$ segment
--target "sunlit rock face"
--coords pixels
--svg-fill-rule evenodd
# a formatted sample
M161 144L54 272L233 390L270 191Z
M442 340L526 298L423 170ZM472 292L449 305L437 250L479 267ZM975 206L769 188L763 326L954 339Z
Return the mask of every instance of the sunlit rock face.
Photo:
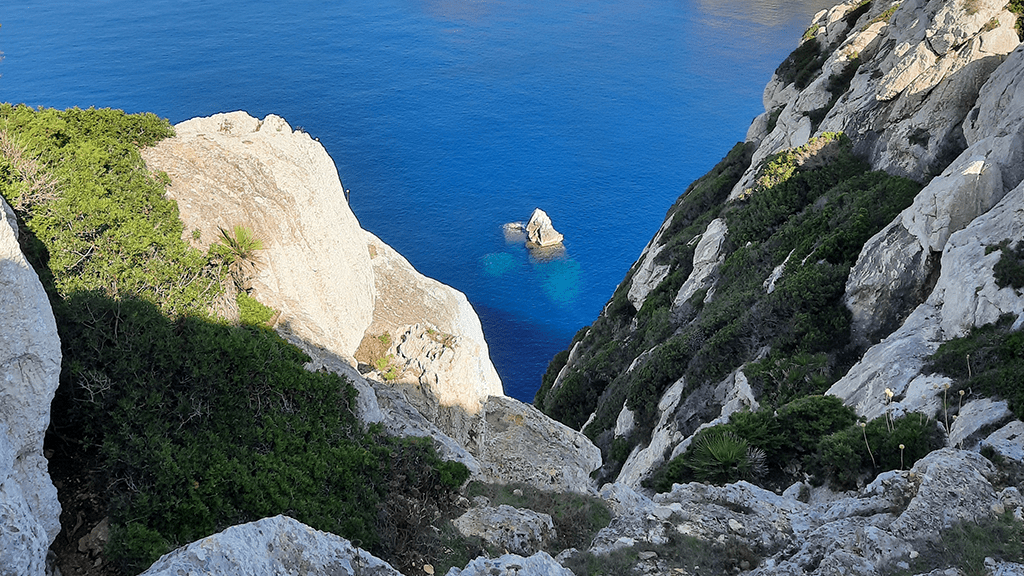
M62 354L55 321L46 293L36 274L22 253L18 240L18 229L13 211L0 197L0 340L0 433L0 572L42 576L45 572L47 551L60 530L59 518L61 510L43 453L43 438L50 421L50 406L58 384Z
M264 246L257 254L251 295L280 312L274 327L311 345L320 346L355 366L355 356L361 342L387 333L397 337L415 323L448 336L458 343L443 359L431 356L433 351L407 344L399 357L418 372L436 402L475 413L488 396L503 394L502 384L490 360L479 320L464 294L418 273L402 256L360 226L348 205L334 162L320 143L301 131L292 130L283 118L271 115L260 121L241 111L189 120L176 126L176 135L143 152L149 168L166 171L172 180L167 194L177 201L187 240L204 249L239 225L252 231Z

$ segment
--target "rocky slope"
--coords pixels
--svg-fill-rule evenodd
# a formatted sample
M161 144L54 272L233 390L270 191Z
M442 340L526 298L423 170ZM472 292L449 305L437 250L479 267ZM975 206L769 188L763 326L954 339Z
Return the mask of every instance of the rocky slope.
M261 121L239 112L179 124L176 136L145 152L150 169L167 171L189 242L205 249L225 230L244 225L264 242L246 289L278 312L273 327L310 356L306 369L342 373L359 389L359 416L399 435L431 436L444 456L464 462L477 479L601 496L614 518L584 549L560 550L549 515L475 499L455 525L492 544L492 552L448 573L457 574L672 574L960 574L965 567L942 550L1020 543L1024 518L1024 425L1015 391L931 369L941 345L985 327L1010 343L1024 322L1024 286L1005 276L1024 234L1024 55L1008 6L993 0L875 0L845 3L817 15L796 52L780 67L765 91L765 113L754 120L747 139L681 197L599 317L554 361L535 404L563 423L502 395L477 318L463 295L418 274L406 260L357 224L330 158L317 142L273 115ZM4 367L0 405L11 433L0 436L1 572L44 574L46 549L56 534L58 509L41 455L43 437L61 353L45 295L17 247L16 225L0 226L0 298ZM828 436L838 457L856 462L855 445L876 432L899 444L898 454L870 453L870 466L847 469L846 484L824 474L807 446L774 447L790 461L772 462L768 478L747 471L749 481L657 483L670 461L708 444L698 434L763 407L761 426L798 425L833 415L798 410L807 397L824 413L820 393L839 399L870 423ZM343 539L278 516L230 528L166 555L147 572L396 574L395 569ZM1024 565L993 558L976 559L974 573L1024 574ZM914 443L936 434L946 447L918 454ZM922 423L915 436L896 437L905 421ZM238 313L227 298L218 311L228 317Z
M448 574L567 574L566 565L586 573L684 574L748 572L760 574L961 574L968 564L941 554L944 547L974 547L978 542L955 540L964 523L977 525L988 542L1019 541L1024 504L1018 490L1024 463L1024 426L1001 395L966 389L955 404L943 394L961 387L953 378L927 368L940 344L1010 315L1009 334L1020 328L1024 299L1021 289L996 278L995 267L1023 236L1024 174L1020 169L1024 54L1014 27L1017 17L1000 2L947 0L883 2L846 3L817 15L799 49L780 67L765 93L766 111L724 161L682 196L602 313L553 364L535 404L599 444L606 463L596 475L615 517L586 550L527 553L551 546L546 515L478 502L465 517L490 519L473 530L525 555L477 560ZM937 434L947 447L904 460L903 443L889 472L854 474L856 489L835 492L799 458L774 463L774 491L741 480L720 487L698 482L680 483L657 495L649 483L669 459L686 453L700 431L762 407L786 408L767 417L783 418L801 398L824 393L837 397L892 436L903 415L921 413L922 434ZM473 426L459 413L438 409L428 393L411 394L404 410L440 424L477 458L496 435L506 435L500 451L518 443L526 418L491 397ZM585 474L601 463L587 439L557 433L574 447L560 453L576 472L549 456L541 467L531 457L497 466L477 461L490 478L517 476L539 486L565 490L556 477L572 477L574 490L593 490ZM992 557L969 568L988 574L1022 574L1024 566ZM414 326L399 339L444 353L426 328ZM186 567L208 566L197 542ZM532 438L544 438L553 425L537 419ZM397 389L376 384L382 407ZM200 548L221 549L220 534ZM261 535L266 527L237 527ZM282 574L295 559L272 568ZM408 379L406 392L424 384Z
M361 419L381 423L398 435L435 436L445 456L465 462L478 477L500 481L534 482L550 488L588 491L587 473L601 465L597 452L581 435L543 416L531 407L505 397L488 353L479 320L464 294L418 273L405 258L359 225L348 205L335 165L321 144L274 115L258 120L241 111L190 120L176 126L176 135L143 152L148 167L169 174L168 196L177 201L186 239L205 249L225 231L241 224L263 241L249 290L256 299L279 311L273 327L312 356L311 370L326 368L346 375L360 391ZM567 461L572 464L556 468L554 463Z
M599 318L553 366L536 402L544 411L584 431L601 446L607 463L601 477L638 487L668 460L685 452L698 430L728 422L733 411L778 406L803 394L837 395L866 419L920 412L936 418L951 379L928 369L929 358L942 343L1024 310L1022 291L995 280L993 268L1002 257L998 244L1013 246L1024 237L1022 227L1021 67L1024 57L1015 28L1017 17L1002 1L845 2L816 16L798 48L779 68L764 93L765 112L753 121L746 142L681 197ZM806 178L797 186L812 187L840 167L845 149L868 164L866 168L909 180L887 179L884 187L924 185L897 205L890 190L849 214L858 221L856 232L834 217L825 228L799 227L817 212L837 214L861 192L836 189L778 216L789 197L774 195L790 178ZM1013 418L1005 402L992 402L975 392L961 399L961 416L951 434L955 444L973 446ZM759 275L760 292L737 290L736 265ZM706 317L728 311L748 319L740 322ZM871 225L863 218L885 213L891 218ZM769 233L751 232L752 222ZM584 405L583 414L567 408Z

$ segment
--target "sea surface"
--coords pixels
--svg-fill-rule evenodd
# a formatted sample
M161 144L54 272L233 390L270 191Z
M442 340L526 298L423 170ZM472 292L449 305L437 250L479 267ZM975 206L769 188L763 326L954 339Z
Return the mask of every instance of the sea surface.
M59 108L94 106L153 112L174 122L239 109L261 118L273 112L319 139L334 159L360 223L403 254L419 271L465 292L481 318L494 363L510 396L531 402L550 357L567 346L576 331L593 321L662 221L667 209L688 184L711 168L744 135L752 119L763 111L762 92L774 69L793 48L815 12L835 4L833 0L381 0L369 2L296 0L80 0L5 2L0 12L0 101ZM564 237L564 252L539 258L503 235L503 223L526 220L537 206L545 210Z

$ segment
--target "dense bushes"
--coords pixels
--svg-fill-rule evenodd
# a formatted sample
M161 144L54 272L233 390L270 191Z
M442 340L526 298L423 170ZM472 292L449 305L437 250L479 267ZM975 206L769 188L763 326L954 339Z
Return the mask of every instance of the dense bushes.
M914 413L895 420L886 414L868 422L852 426L822 438L819 455L820 469L836 488L849 489L856 487L857 480L866 473L870 478L884 471L909 469L918 460L944 444L944 434L936 422L919 413Z
M804 146L769 157L763 163L753 187L731 203L725 200L749 162L749 149L740 146L678 200L671 210L660 240L664 249L655 261L670 266L668 275L648 296L638 312L627 304L614 305L628 290L632 279L628 276L605 311L586 334L573 341L580 342L579 356L559 390L539 392L536 403L543 411L573 427L581 426L593 412L596 416L583 431L600 445L607 462L601 479L615 475L620 459L610 458L613 439L609 433L624 402L635 413L639 428L630 442L645 442L656 420L654 412L664 390L681 378L685 379L684 395L715 383L768 348L770 354L749 366L746 373L761 403L779 407L808 394L822 394L852 362L856 352L849 343L850 313L842 302L847 276L864 243L909 204L921 186L908 180L869 170L867 165L851 153L849 140L841 134L825 134ZM677 291L691 271L695 242L714 218L725 218L728 231L723 247L724 258L713 277L714 288L698 292L681 306L674 303ZM778 267L782 272L770 289L766 281Z
M1002 316L996 323L974 328L965 336L944 342L930 358L926 370L944 374L955 380L955 386L948 391L949 398L953 398L961 391L988 396L998 396L1006 399L1017 418L1024 418L1024 330L1011 330L1018 317L1010 314Z
M997 284L1000 288L1011 287L1018 290L1024 289L1024 241L1018 242L1015 248L1010 248L1008 240L997 246L1001 253L1000 259L995 265L993 270L995 279Z
M686 452L674 459L654 474L649 485L659 491L668 491L673 483L694 480L714 482L719 484L769 475L789 481L794 470L813 469L822 438L852 425L855 420L854 412L837 398L830 396L808 396L784 406L778 410L764 409L754 412L742 411L732 414L728 423L707 428L696 437ZM745 456L736 455L739 465L729 466L729 459L706 449L706 438L733 438L733 444L742 443L743 447L758 451ZM708 474L704 469L711 469L715 474Z
M853 410L843 405L841 399L831 396L807 396L777 409L734 413L727 424L710 427L699 434L687 451L673 459L654 474L647 485L661 492L668 491L672 484L695 480L720 484L745 479L785 486L803 477L805 471L819 482L830 481L835 488L851 489L863 475L873 476L882 471L909 468L919 459L943 444L944 437L936 422L918 414L896 419L886 415L865 423L858 423ZM761 454L740 451L740 447L759 450ZM761 473L756 473L760 462L768 464Z
M775 73L785 84L793 83L801 90L807 87L820 71L828 56L815 36L811 36L800 44L778 68Z
M202 254L184 241L175 203L163 197L167 176L148 172L137 149L172 133L168 123L151 115L129 115L113 110L35 110L22 106L0 105L0 193L16 208L23 247L51 297L63 351L61 380L53 406L51 443L60 458L75 458L93 477L112 524L107 558L128 573L138 572L171 547L206 536L233 524L284 513L315 527L352 538L401 567L413 561L409 547L435 517L451 508L451 495L469 476L463 464L440 461L429 440L399 440L365 427L354 417L354 389L342 377L304 371L305 355L263 325L274 312L242 292L238 300L243 322L236 326L209 319L206 310L228 278L229 261L244 259L238 251L258 249L258 241L237 230L223 236L229 253Z

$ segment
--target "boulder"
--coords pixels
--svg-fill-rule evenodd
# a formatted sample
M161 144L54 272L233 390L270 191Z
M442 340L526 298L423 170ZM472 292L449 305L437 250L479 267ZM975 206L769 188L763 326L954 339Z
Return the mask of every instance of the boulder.
M1010 459L1018 464L1024 464L1024 422L1017 420L1013 420L994 432L981 442L981 447L990 446L999 454L1004 458Z
M913 497L888 528L889 533L904 539L937 539L940 531L962 522L970 523L993 516L993 505L999 501L991 482L997 474L991 462L974 452L947 448L935 451L918 461L910 471L916 487Z
M1012 414L1005 400L993 400L989 398L982 398L964 403L960 408L955 421L951 423L951 429L949 433L949 445L964 449L977 449L980 441L1004 424L1012 419Z
M537 207L532 214L526 226L527 237L529 242L541 247L553 246L561 243L563 239L563 235L559 233L553 228L552 223L548 215L542 210Z
M595 491L590 479L590 473L601 466L601 452L586 436L548 417L532 406L507 397L491 396L485 405L479 428L480 448L474 454L482 466L484 475L489 481L499 483L522 482L544 490L590 493Z
M287 516L277 516L231 527L222 532L197 541L166 554L144 572L143 576L177 576L181 574L216 574L220 576L245 576L255 574L271 576L289 576L293 574L329 574L341 576L402 576L399 572L382 560L354 546L347 540L336 535L315 530Z
M472 508L453 521L454 526L465 537L480 537L488 546L516 554L528 556L544 549L553 541L556 535L552 520L549 515L506 505L501 505L496 508L488 506Z
M10 207L0 197L0 303L0 420L3 424L0 428L0 566L4 572L14 574L41 575L45 573L47 551L60 530L59 518L61 509L43 454L43 439L50 420L50 406L57 388L61 365L61 349L54 317L46 294L35 272L22 254L18 241L18 231Z
M558 564L550 555L542 551L525 558L514 554L506 554L494 559L482 557L473 560L463 569L451 568L445 576L493 576L497 575L540 576L574 576L572 572Z

